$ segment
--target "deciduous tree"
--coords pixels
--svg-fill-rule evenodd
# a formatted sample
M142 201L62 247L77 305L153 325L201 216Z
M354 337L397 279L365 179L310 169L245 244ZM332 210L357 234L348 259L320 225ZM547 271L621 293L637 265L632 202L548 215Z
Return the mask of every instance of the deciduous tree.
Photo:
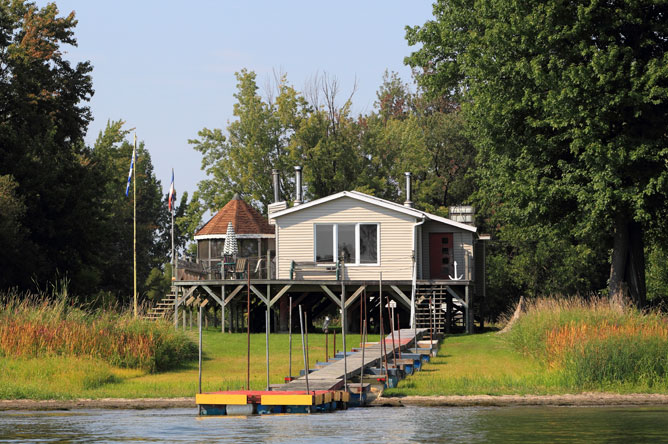
M668 191L668 143L666 127L668 120L668 5L663 2L636 0L613 2L583 1L568 2L542 1L473 0L469 1L441 0L434 5L434 19L407 31L409 44L422 44L406 61L420 72L419 83L434 96L453 97L463 108L480 152L479 197L501 222L530 230L535 227L539 237L541 225L574 246L584 244L595 250L601 245L612 248L608 288L611 295L623 294L626 288L637 305L645 300L644 233L665 220Z

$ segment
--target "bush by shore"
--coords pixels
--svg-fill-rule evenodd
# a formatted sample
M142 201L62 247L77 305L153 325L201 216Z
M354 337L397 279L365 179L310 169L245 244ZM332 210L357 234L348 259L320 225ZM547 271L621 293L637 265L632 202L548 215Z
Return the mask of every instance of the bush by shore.
M33 358L55 356L99 359L113 366L140 369L151 372L162 371L182 364L197 357L197 346L188 336L164 323L156 323L134 318L130 312L117 312L113 310L87 310L69 306L66 298L53 298L31 295L1 294L0 299L0 356L19 358Z

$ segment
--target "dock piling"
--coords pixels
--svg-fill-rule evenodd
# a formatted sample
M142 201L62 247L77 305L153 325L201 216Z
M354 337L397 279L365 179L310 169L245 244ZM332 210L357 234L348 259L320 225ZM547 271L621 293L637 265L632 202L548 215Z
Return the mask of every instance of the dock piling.
M199 393L202 393L202 308L200 305L198 316L198 326L199 342L198 363L199 385Z
M346 336L346 328L347 320L345 304L346 293L345 290L345 286L342 281L341 286L341 297L342 319L342 334L343 348L344 356L343 354L344 364L344 390L346 391L348 390L347 377L347 359Z
M309 388L308 369L304 339L304 328L303 324L302 307L300 303L299 308L300 326L302 345L302 351L304 363L305 379L306 385L306 389L307 393L310 392Z
M265 339L266 345L266 390L268 391L270 390L269 365L269 336L270 324L269 309L267 309L265 313L266 327L266 341Z
M398 351L399 359L401 359L401 328L399 316L399 313L396 314L397 323L398 339L399 347Z
M389 327L391 331L392 345L392 354L393 362L396 366L396 354L395 350L394 329L394 322L392 314L391 303L391 302L388 297L388 302L387 307L389 322L390 323Z
M289 300L289 379L292 380L292 307L292 298L290 295Z

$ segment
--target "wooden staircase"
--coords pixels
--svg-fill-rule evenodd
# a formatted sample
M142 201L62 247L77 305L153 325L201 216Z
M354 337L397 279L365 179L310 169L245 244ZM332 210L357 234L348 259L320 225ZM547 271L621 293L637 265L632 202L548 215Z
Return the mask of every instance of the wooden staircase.
M464 312L463 307L448 291L446 285L418 285L416 289L416 300L417 304L416 317L416 324L417 328L430 328L430 321L435 333L449 333L452 327L458 324L464 325ZM450 304L450 313L445 309ZM435 309L430 310L430 301L432 305Z
M169 293L154 306L148 309L146 313L143 317L144 319L151 320L165 319L166 318L173 313L176 298L176 294L173 289L172 291L173 292Z

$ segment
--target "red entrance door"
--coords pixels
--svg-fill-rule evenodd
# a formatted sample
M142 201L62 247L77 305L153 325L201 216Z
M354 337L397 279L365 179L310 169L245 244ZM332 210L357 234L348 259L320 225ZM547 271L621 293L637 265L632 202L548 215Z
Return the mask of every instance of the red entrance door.
M430 233L429 243L430 265L430 279L449 279L448 276L453 274L453 233Z

